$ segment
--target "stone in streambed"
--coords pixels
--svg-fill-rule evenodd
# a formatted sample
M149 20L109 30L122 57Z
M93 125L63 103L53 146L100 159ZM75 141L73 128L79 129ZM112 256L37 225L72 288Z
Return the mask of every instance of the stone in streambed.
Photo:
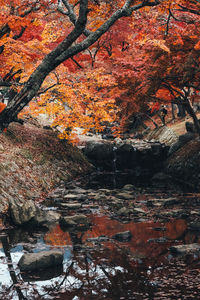
M121 199L128 200L133 200L133 195L132 195L128 193L119 193L115 195L116 197Z
M18 263L18 265L21 271L29 271L43 269L54 266L62 264L64 256L62 252L57 250L53 250L49 251L45 251L38 253L30 253L24 254L21 258Z
M170 247L170 250L172 254L181 255L194 254L199 255L200 253L200 244L194 243L193 244L179 245Z
M123 207L122 208L118 210L116 214L119 216L125 215L123 216L125 216L129 215L132 211L133 210Z
M61 203L61 206L64 208L72 210L80 209L82 206L82 204L78 203Z
M82 224L86 225L90 224L90 222L87 216L86 216L82 214L78 215L69 216L61 217L60 220L60 225L64 227L78 226Z
M132 236L131 232L129 231L124 231L126 232L121 232L117 233L111 237L113 238L111 239L114 239L121 242L127 242L131 240Z
M77 200L77 195L73 194L66 194L66 196L65 194L63 198L66 200Z
M136 188L131 184L126 184L123 188L124 191L132 191Z
M23 225L23 224L28 222L38 214L39 210L36 206L34 202L35 201L29 200L20 202L19 199L12 199L10 203L10 214L12 222L16 225Z

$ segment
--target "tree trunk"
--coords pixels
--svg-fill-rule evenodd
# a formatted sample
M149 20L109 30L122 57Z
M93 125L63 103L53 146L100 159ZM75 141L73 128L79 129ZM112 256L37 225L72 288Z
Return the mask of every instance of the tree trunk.
M194 125L196 130L199 135L200 135L200 123L191 105L189 100L188 99L184 100L186 101L185 108L188 113L193 119Z
M171 103L171 108L172 116L172 120L175 120L176 119L175 112L175 104Z
M82 41L75 43L82 33L84 33L87 21L88 7L88 0L82 0L78 1L80 5L79 10L79 17L75 23L75 27L63 41L53 50L48 54L46 56L42 62L32 74L28 80L25 84L24 88L9 102L7 106L0 114L0 131L7 127L17 116L20 111L31 101L34 96L36 96L44 80L48 74L63 62L68 59L81 52L87 49L99 39L103 34L107 32L112 25L119 19L123 17L129 17L133 12L138 10L146 6L155 6L160 5L158 1L153 2L143 1L140 3L132 6L133 2L134 1L126 0L124 6L114 12L112 16L105 21L96 31L92 32Z
M46 73L43 67L42 69L40 64L40 68L36 69L36 71L32 74L30 78L27 82L22 90L17 94L14 97L8 104L6 108L0 113L0 131L1 131L5 128L7 128L10 123L17 118L18 113L26 106L37 93L41 86L46 76L48 75L49 71L46 70Z

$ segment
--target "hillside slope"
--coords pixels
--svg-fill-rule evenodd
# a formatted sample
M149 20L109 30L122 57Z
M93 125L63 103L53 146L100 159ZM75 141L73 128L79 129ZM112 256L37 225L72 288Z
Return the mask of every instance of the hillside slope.
M91 167L79 150L66 142L58 139L53 131L34 126L28 123L21 125L17 123L12 123L6 133L0 134L0 211L1 213L7 210L8 203L10 198L28 199L26 200L33 199L38 200L56 186L84 172L87 172Z

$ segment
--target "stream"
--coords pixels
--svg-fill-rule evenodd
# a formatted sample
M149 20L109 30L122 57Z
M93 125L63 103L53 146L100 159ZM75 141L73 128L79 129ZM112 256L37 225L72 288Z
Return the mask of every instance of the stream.
M103 299L112 300L147 299L199 299L200 291L200 251L191 250L176 254L171 250L179 245L200 245L200 193L190 192L174 183L145 182L137 181L130 174L124 173L115 174L111 173L96 173L59 187L40 205L42 209L55 211L65 216L77 214L86 214L90 225L64 228L57 223L45 228L9 228L0 232L0 299L12 300L53 299L78 300ZM61 249L64 253L64 260L62 265L29 273L21 272L18 266L18 262L24 253L31 252L35 253L52 249Z

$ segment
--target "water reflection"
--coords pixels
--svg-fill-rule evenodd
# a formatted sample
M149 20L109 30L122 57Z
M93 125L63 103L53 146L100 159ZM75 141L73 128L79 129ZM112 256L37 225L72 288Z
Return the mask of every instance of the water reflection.
M168 248L172 245L182 243L187 243L188 240L196 240L195 233L190 233L187 229L187 225L185 220L173 220L167 223L162 223L147 222L123 224L116 220L112 220L104 216L89 215L92 227L74 228L64 232L58 224L48 232L26 232L21 229L9 231L0 237L2 245L0 252L1 261L0 266L0 299L25 299L29 300L34 299L71 299L75 300L82 299L88 300L89 299L156 299L155 296L158 290L158 284L162 278L157 275L159 270L161 270L170 263ZM63 266L49 270L29 274L21 273L16 265L24 252L36 252L53 248L62 248L65 254ZM132 235L130 242L119 242L111 238L114 234L126 231L130 231Z

